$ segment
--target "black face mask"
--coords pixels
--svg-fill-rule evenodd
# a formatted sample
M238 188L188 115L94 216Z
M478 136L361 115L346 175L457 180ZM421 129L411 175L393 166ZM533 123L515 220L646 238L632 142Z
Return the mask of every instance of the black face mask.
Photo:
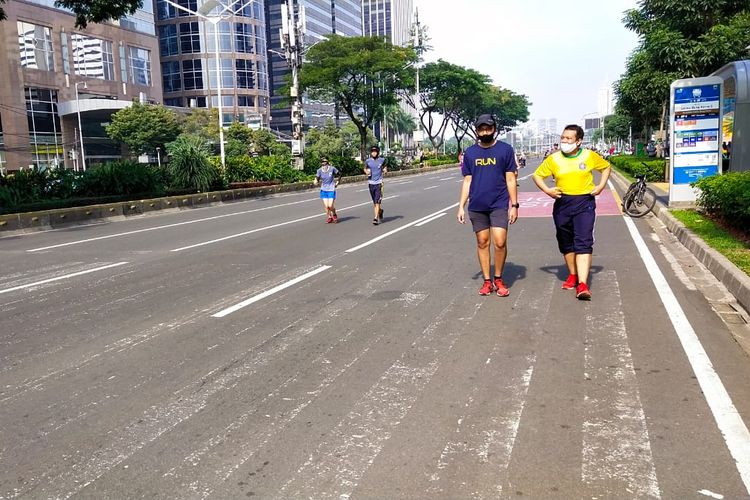
M479 135L478 138L481 143L485 144L489 144L493 142L494 140L494 134L490 134L488 135Z

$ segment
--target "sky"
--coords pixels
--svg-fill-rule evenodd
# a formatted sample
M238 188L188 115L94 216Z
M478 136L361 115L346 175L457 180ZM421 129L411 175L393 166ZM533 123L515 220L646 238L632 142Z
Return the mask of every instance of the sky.
M427 26L432 50L425 54L425 61L444 60L488 74L495 84L526 96L531 100L530 119L557 118L559 127L569 123L582 123L584 114L596 112L598 90L615 82L624 71L627 58L638 44L638 37L623 26L622 19L625 11L637 7L637 0L579 0L575 1L535 0L414 0L422 24Z

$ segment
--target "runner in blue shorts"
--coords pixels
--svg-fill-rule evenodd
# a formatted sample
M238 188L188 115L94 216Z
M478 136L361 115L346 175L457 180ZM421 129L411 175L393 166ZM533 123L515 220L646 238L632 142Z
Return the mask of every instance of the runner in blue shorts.
M338 221L335 207L336 189L340 179L340 172L334 166L330 165L327 157L321 157L321 166L316 173L315 184L321 182L320 197L326 211L326 223L337 223Z
M365 164L364 171L368 178L368 185L370 193L374 206L374 214L373 225L377 225L383 221L383 211L382 207L383 189L383 175L388 172L385 164L385 160L379 156L380 150L378 146L372 146L370 150L371 157L366 160Z

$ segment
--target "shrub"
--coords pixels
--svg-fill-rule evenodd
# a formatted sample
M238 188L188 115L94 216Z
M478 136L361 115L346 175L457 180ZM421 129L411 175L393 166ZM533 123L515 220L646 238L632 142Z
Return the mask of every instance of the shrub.
M164 193L166 183L163 170L148 165L131 161L123 160L108 163L88 169L80 178L76 196L105 196L143 194L156 195Z
M609 162L615 167L633 176L644 174L647 182L659 182L664 181L664 177L666 161L663 159L656 159L648 157L642 157L625 155L609 156Z
M743 230L747 232L750 225L750 171L745 171L705 177L691 184L700 190L697 201L698 206L711 215L719 218L728 224Z
M304 179L308 177L306 173L292 168L289 156L268 156L250 157L246 155L227 159L227 163L226 175L227 181L231 183L253 181L278 181L283 183L296 182Z
M182 135L166 146L171 159L168 165L172 186L178 188L192 188L203 192L208 191L215 180L217 173L209 159L209 151L205 140L197 136L189 135Z

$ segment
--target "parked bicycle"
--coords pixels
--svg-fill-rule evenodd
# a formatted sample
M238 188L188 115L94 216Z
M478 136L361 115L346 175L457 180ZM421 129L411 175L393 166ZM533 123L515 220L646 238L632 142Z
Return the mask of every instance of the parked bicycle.
M636 175L636 181L631 184L622 199L622 206L625 213L634 218L642 217L651 211L655 205L657 197L654 191L648 187L645 181L645 174Z

